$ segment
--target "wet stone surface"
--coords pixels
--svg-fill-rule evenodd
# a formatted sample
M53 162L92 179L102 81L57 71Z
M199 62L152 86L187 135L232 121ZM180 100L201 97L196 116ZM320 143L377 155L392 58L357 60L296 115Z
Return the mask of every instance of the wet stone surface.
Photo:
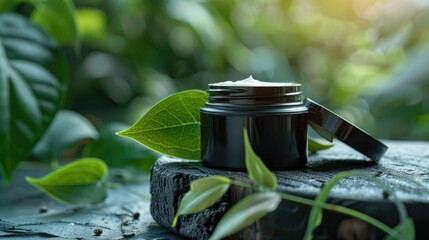
M370 215L392 227L397 226L399 219L395 205L390 201L396 197L405 204L409 215L413 218L416 228L417 239L426 239L429 234L429 191L429 143L421 142L409 142L387 141L389 150L379 164L375 164L362 155L343 144L339 143L331 149L309 156L309 161L306 168L294 170L277 172L280 188L284 192L313 199L319 193L322 186L330 180L333 176L342 171L359 170L372 176L376 176L390 187L382 186L369 182L362 178L354 177L343 180L331 191L329 202L352 208ZM170 228L173 217L181 198L188 191L190 182L196 179L213 175L220 175L247 181L246 173L225 171L206 168L199 163L166 157L161 157L152 169L151 186L152 201L151 210L154 219L161 225L181 235L194 239L207 239L224 213L235 203L250 192L237 187L231 187L227 194L212 207L200 213L181 217L176 229ZM258 222L236 235L233 239L286 239L302 239L305 230L310 207L290 202L283 201L276 212L268 215ZM330 212L325 212L321 226L316 230L315 239L352 239L356 236L362 236L357 239L383 239L384 234L362 222ZM360 228L358 232L352 231ZM351 237L346 235L352 233Z
M111 189L107 200L101 204L84 208L78 208L58 203L25 182L24 176L40 177L47 171L27 170L19 169L9 187L0 186L0 239L173 239L181 239L185 236L194 239L205 239L210 235L218 221L230 206L249 193L241 189L233 188L218 202L211 208L197 214L181 217L176 230L170 227L178 203L192 180L216 174L227 176L246 181L246 174L205 168L200 163L162 157L153 169L151 193L153 198L149 199L149 182ZM422 188L396 177L405 176L429 188L429 144L422 142L387 142L390 148L386 155L377 166L358 153L339 143L332 149L310 156L308 167L303 169L281 172L277 172L282 191L312 198L320 191L320 187L340 171L349 170L361 170L374 175L390 184L398 197L405 203L409 215L413 217L416 226L418 239L426 239L429 234L429 197ZM391 204L392 194L386 194L384 189L358 178L352 178L340 183L332 192L330 202L353 208L366 213L392 226L398 223L398 215L395 206ZM261 221L236 235L237 239L301 239L306 223L309 208L298 204L284 201L276 212L265 217ZM382 239L383 235L364 223L336 214L325 212L321 227L316 230L316 239L338 239L350 233L350 229L361 229L357 236L371 237L367 239ZM181 238L172 232L180 234Z
M183 239L165 229L155 222L149 212L150 199L149 194L149 183L147 179L146 183L130 185L123 187L110 189L108 198L103 204L79 208L58 203L25 182L24 177L28 175L35 177L44 175L47 171L32 171L19 169L12 182L8 187L0 186L0 239L159 239L170 239L174 240Z

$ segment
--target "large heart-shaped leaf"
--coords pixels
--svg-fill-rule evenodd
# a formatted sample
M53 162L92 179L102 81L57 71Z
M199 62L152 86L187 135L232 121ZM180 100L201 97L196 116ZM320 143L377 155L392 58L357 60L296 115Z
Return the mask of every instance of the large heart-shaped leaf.
M207 100L208 96L206 92L198 90L189 90L174 94L161 101L147 112L140 120L127 130L118 133L117 135L129 137L156 151L173 156L186 159L200 159L200 108L204 105Z
M22 16L11 14L0 15L0 165L4 181L6 184L19 162L27 157L33 147L47 128L63 101L68 84L68 67L64 56L53 40L45 33Z
M92 204L101 202L107 197L107 188L104 179L108 172L108 169L106 165L102 160L95 158L83 158L57 169L53 172L42 178L38 179L26 177L27 182L38 188L53 198L61 202L69 204Z

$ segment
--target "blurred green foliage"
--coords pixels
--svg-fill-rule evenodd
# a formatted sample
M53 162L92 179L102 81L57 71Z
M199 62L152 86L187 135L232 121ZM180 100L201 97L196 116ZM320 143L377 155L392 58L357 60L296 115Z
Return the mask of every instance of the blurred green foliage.
M135 122L145 111L162 98L177 91L194 88L205 89L208 83L221 81L242 79L251 74L257 79L265 81L289 81L302 83L305 96L315 99L378 137L393 139L429 139L429 16L429 3L422 0L344 0L312 0L308 1L288 0L157 0L75 0L75 12L80 48L65 47L70 63L72 78L66 107L86 115L97 125L102 126L113 121L131 123ZM32 12L27 1L22 1L10 10L28 16Z
M25 159L50 125L52 120L64 101L69 80L67 63L62 50L56 43L54 39L30 22L26 18L16 14L7 13L0 15L0 169L5 184L9 181L19 162Z
M429 139L429 101L427 93L429 89L429 4L424 1L412 0L394 0L390 1L372 0L348 0L344 1L326 0L301 1L259 0L240 1L224 0L211 1L173 0L152 1L144 0L78 0L76 13L82 37L82 52L72 64L73 72L72 89L69 96L69 106L81 112L93 114L104 121L117 121L134 122L151 106L160 99L176 91L194 88L205 89L208 83L221 81L242 79L251 74L258 79L266 81L289 81L302 83L305 95L319 101L378 137L398 139Z

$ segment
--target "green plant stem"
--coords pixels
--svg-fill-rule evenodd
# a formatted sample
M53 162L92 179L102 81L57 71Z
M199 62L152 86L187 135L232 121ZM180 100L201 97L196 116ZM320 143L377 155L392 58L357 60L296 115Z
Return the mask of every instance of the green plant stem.
M392 200L395 205L397 209L401 225L404 225L405 230L403 232L402 238L405 239L408 231L410 231L407 224L406 223L408 218L408 214L406 209L404 203L399 200L394 189L382 181L378 178L375 177L368 174L357 171L353 171L348 173L347 172L342 175L338 173L338 179L354 176L360 177L368 180L378 185L380 188L388 190L388 192L392 195L393 199ZM399 239L398 236L393 236ZM345 176L348 175L350 176Z
M396 231L380 221L370 216L350 208L345 207L337 205L325 203L319 203L309 199L304 198L283 193L278 193L282 198L290 201L297 202L302 204L314 206L322 208L331 211L340 213L349 216L359 219L368 223L374 226L390 235L396 237L394 238L400 239Z
M398 236L398 232L393 229L380 221L366 214L360 212L353 209L337 205L325 203L321 203L305 198L291 195L285 193L277 192L283 199L303 204L313 206L319 207L327 210L340 213L349 216L359 219L368 223L390 235L400 240L400 236ZM245 183L240 181L235 180L231 183L237 186L243 187L248 189L259 190L250 184Z

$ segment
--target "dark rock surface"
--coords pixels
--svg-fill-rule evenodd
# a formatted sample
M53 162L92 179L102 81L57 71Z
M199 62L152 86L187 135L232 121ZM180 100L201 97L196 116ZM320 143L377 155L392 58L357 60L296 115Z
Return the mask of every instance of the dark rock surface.
M395 227L399 220L397 210L391 199L396 198L405 203L408 213L415 222L417 239L426 239L429 234L429 170L429 144L424 142L406 142L388 141L389 150L379 164L374 164L365 157L340 143L331 149L309 156L309 162L306 168L276 173L279 181L281 191L290 194L313 198L320 192L320 188L336 174L342 171L357 170L373 175L384 182L386 186L379 186L362 178L355 177L343 180L331 191L329 202L352 208L373 216L391 227ZM188 191L190 182L196 179L213 175L219 175L226 176L247 181L246 173L225 171L206 168L199 163L164 156L160 158L152 169L151 184L151 214L158 223L183 236L194 239L207 239L224 213L228 210L230 206L249 193L240 188L232 187L225 196L212 207L200 213L180 217L179 223L175 229L171 228L171 224L181 198ZM277 211L268 215L258 222L236 235L231 239L301 239L304 233L310 208L299 204L283 200ZM384 234L365 223L330 212L325 212L322 224L316 231L315 239L333 239L346 238L351 229L360 229L356 234L373 239L382 239Z
M55 201L25 182L24 177L28 175L35 177L44 175L47 171L27 170L19 169L15 175L12 183L8 187L0 186L0 239L120 239L170 239L175 240L184 239L172 233L155 222L149 212L150 199L149 194L149 181L139 184L126 185L118 188L110 189L108 197L104 203L92 206L84 207L66 206ZM94 230L101 228L102 232L100 236L95 236ZM135 212L139 214L138 218L132 217ZM47 212L41 211L42 206Z

